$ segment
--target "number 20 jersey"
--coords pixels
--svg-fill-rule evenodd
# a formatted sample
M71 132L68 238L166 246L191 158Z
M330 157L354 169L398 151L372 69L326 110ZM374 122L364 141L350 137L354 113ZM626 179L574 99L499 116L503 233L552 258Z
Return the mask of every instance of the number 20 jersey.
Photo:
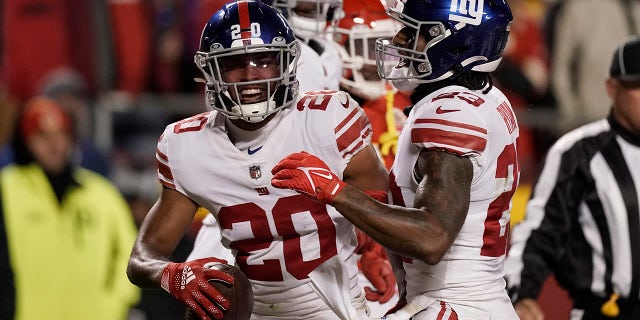
M404 259L404 267L408 281L406 286L408 298L422 294L449 302L491 299L497 295L504 296L503 266L508 238L511 198L518 184L519 172L516 149L516 142L519 131L516 118L508 100L496 87L485 94L458 86L448 86L431 93L414 105L399 139L398 150L392 170L390 185L393 204L412 207L418 185L413 168L422 149L444 151L469 158L473 165L469 210L465 221L452 246L438 264L432 266L417 260Z
M213 214L221 225L222 242L236 253L236 264L252 282L254 293L254 313L276 317L284 315L313 318L314 310L323 308L310 285L310 273L328 260L338 261L349 274L344 284L349 298L362 292L357 283L357 265L353 253L356 243L353 225L332 207L312 200L292 190L271 187L271 169L283 158L293 152L307 151L318 156L340 177L352 157L370 143L372 130L369 120L357 103L347 93L332 91L316 91L302 95L292 107L283 110L271 121L278 121L262 146L255 146L247 151L241 151L230 141L225 128L225 116L216 111L200 114L169 125L159 140L157 152L159 181L165 186L179 191ZM330 275L326 281L334 281Z

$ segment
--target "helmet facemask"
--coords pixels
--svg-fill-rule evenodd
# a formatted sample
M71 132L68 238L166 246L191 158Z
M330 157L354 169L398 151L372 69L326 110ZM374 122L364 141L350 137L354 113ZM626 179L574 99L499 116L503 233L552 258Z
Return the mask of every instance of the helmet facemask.
M440 75L435 78L431 77L433 73L432 63L429 57L429 49L450 35L442 22L436 21L431 21L423 22L417 21L400 13L401 19L395 15L391 15L406 26L398 33L397 37L404 38L402 42L407 44L402 46L394 44L390 38L379 38L376 42L376 58L379 76L390 81L400 90L411 90L421 83L426 83L438 81L450 77L454 72L448 71Z

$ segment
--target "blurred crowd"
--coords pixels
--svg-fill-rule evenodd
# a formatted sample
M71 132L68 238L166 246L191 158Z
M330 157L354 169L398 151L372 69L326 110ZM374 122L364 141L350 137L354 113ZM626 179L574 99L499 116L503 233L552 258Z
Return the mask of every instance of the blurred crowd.
M0 133L0 145L5 145L9 138L13 121L24 102L32 96L41 94L61 98L83 126L80 133L85 151L82 163L111 177L137 206L140 197L153 199L157 190L153 170L154 139L166 124L184 116L203 111L202 86L193 80L197 71L193 62L193 55L198 45L200 29L212 10L211 0L147 0L113 1L30 0L18 1L6 0L2 5L1 78L0 82L2 123ZM566 81L562 79L567 68L576 68L575 77L580 69L576 66L557 67L559 75L554 75L551 35L558 35L558 52L588 49L579 43L574 44L559 38L565 33L554 29L562 4L581 1L530 0L509 0L515 17L504 59L494 81L507 93L519 113L519 119L525 129L521 131L524 182L532 176L541 154L559 134L599 116L609 108L601 102L598 108L600 112L580 112L581 103L575 97L565 98L568 94L556 94L552 84L558 81L558 87L573 91L605 96L600 84L606 75L606 61L615 44L624 39L625 34L608 33L606 46L597 45L601 38L591 36L589 50L601 50L602 61L571 61L588 64L598 79L590 75L591 88L579 81L572 82L577 88L566 88ZM0 155L0 163L7 163L11 157L6 147ZM566 56L588 58L599 53L577 53ZM601 18L606 21L627 21L623 19ZM583 115L590 119L576 119L575 115ZM563 29L574 27L562 25ZM619 0L606 0L613 3Z
M153 170L154 139L165 125L179 118L205 110L200 98L202 86L193 80L197 71L193 62L193 55L198 45L200 29L212 10L211 0L133 0L129 1L7 0L2 3L2 62L0 88L2 96L0 145L6 145L16 113L28 98L41 94L61 98L79 120L84 152L83 164L114 179L135 206L141 196L153 200L156 185ZM603 115L608 109L602 82L606 75L607 62L615 45L638 30L627 30L625 11L620 5L627 4L627 0L586 1L554 0L508 0L515 17L504 58L494 80L508 95L518 113L522 126L523 181L530 181L540 157L559 134ZM619 7L582 19L592 26L583 28L576 25L589 2L605 8L607 3ZM604 37L591 36L587 30L607 30ZM0 162L7 163L11 156L4 148ZM601 28L596 27L598 20L603 20Z
M210 0L4 0L0 5L0 168L15 158L10 146L13 130L22 109L34 96L47 96L61 105L74 118L78 149L74 156L77 162L111 180L128 201L136 223L140 223L160 190L156 179L155 154L156 139L167 124L189 115L205 111L202 85L193 79L198 73L192 59L199 45L201 27L215 9ZM494 79L495 84L507 94L521 123L519 151L522 169L522 183L525 188L533 182L542 158L559 136L583 124L606 116L610 109L603 83L607 77L611 55L617 45L630 36L640 34L640 0L508 0L514 15L511 33L503 59ZM174 261L187 258L192 239L185 239L181 257L176 257Z

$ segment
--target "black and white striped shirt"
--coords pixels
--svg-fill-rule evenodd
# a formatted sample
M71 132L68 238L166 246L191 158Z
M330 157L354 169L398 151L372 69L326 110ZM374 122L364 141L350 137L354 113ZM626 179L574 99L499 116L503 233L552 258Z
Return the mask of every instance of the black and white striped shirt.
M511 244L506 263L506 274L509 290L514 301L524 298L536 298L547 276L552 271L562 286L568 290L573 299L590 296L607 297L612 293L617 293L623 298L638 300L640 293L640 138L631 134L610 117L591 123L572 131L561 138L550 149L527 206L525 219L513 228Z

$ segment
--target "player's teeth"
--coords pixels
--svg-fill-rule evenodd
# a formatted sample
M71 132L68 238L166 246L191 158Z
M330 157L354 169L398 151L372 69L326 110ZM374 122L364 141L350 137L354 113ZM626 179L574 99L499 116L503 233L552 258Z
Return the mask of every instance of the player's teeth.
M259 89L244 89L243 91L242 89L242 94L245 95L256 94L260 94L261 92L261 90Z

